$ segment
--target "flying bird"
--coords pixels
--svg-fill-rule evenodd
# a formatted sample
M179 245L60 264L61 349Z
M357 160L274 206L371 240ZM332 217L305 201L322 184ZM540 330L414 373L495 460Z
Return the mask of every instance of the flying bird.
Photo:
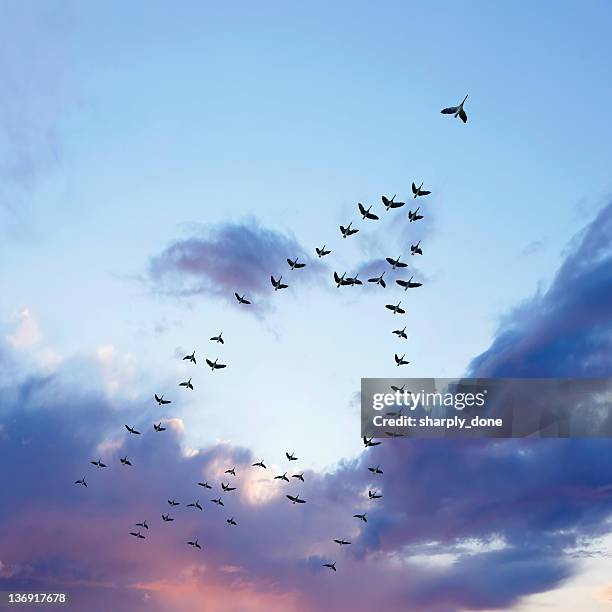
M412 282L413 275L412 277L407 281L400 279L396 280L396 282L399 286L403 287L405 292L406 290L410 288L417 288L423 285L421 284L423 283Z
M407 339L407 335L405 331L406 327L404 325L404 328L400 330L394 330L392 333L398 336L398 338L405 339Z
M293 451L291 454L287 452L286 451L286 456L289 461L296 461L299 459L294 455Z
M330 250L326 250L325 247L327 245L323 245L323 247L321 248L316 247L315 250L317 254L318 257L321 258L331 253L331 251Z
M342 284L350 286L361 285L363 284L361 280L358 279L358 273L353 277L347 277Z
M224 472L224 473L234 475L232 476L236 476L235 472L235 468L233 467Z
M405 314L405 310L400 307L401 301L396 305L388 304L385 307L393 312L393 314Z
M239 304L244 304L248 305L252 303L246 299L244 293L241 297L236 291L235 294L234 294Z
M135 524L138 526L144 528L149 529L148 525L146 521L146 520Z
M333 541L341 546L351 544L351 542L344 539L334 539Z
M306 503L306 500L301 499L300 500L299 495L294 496L290 495L286 495L287 498L292 501L293 504L298 503L298 504L302 504Z
M130 434L140 435L140 432L138 431L133 427L131 427L126 424L125 427Z
M409 211L409 222L415 222L424 218L423 215L419 215L418 212L420 207L416 207L418 208L413 212L414 211Z
M211 502L221 506L224 506L224 504L220 497L217 499L212 499L210 500Z
M467 94L459 106L444 108L440 113L445 114L453 115L454 118L458 117L462 120L464 124L467 123L467 115L463 107L466 100L468 96Z
M166 430L168 428L162 427L160 420L159 424L155 424L154 422L154 430L157 432L161 432Z
M396 354L394 355L395 359L395 362L397 366L406 365L410 363L410 362L404 359L405 355L405 354L400 357Z
M358 229L351 229L352 222L346 227L340 225L340 230L343 238L345 238L354 234L358 232L360 230Z
M215 336L211 337L210 340L218 343L224 344L224 340L222 337L222 332Z
M377 467L368 467L368 470L373 473L378 474L383 474L383 472L378 465Z
M197 484L205 488L210 489L212 488L211 485L208 484L208 482L198 482Z
M180 505L180 502L176 502L176 500L174 499L170 500L168 500L168 504L171 506L176 506Z
M231 487L228 482L227 484L226 484L222 482L222 490L225 492L236 490L236 487Z
M382 498L382 495L377 493L376 491L372 492L373 491L368 491L369 500L370 499L377 499Z
M266 465L264 463L262 459L261 461L257 462L251 465L254 467L260 467L264 469L266 469Z
M214 359L216 360L214 362L207 358L206 357L206 362L213 372L216 369L221 369L226 367L226 364L222 364L218 363L218 359Z
M367 280L370 283L374 283L383 287L384 288L386 288L386 283L383 278L385 273L384 271L379 277L372 278Z
M123 465L130 466L132 466L132 463L129 461L127 456L124 457L120 459L120 461Z
M378 220L379 218L378 216L373 213L370 212L372 206L371 206L367 209L366 210L362 203L358 203L358 207L364 221L366 219L374 220Z
M192 379L190 378L186 381L179 383L179 386L185 387L187 389L193 390L194 388L192 383L191 382Z
M145 539L145 536L142 535L140 531L136 532L130 532L130 536L131 535L140 539Z
M196 500L196 502L188 504L187 503L187 507L192 507L202 510L202 508L200 504L199 505L199 500Z
M367 522L367 513L362 513L364 514L356 514L352 516L355 518L357 518L363 521L363 522Z
M363 439L363 440L365 447L371 447L376 446L381 444L381 442L375 442L374 443L373 438L368 438L364 436Z
M225 520L230 525L236 526L237 524L233 517Z
M170 404L171 402L171 400L165 400L163 395L159 396L156 393L155 395L155 400L157 401L158 405L163 405Z
M381 196L382 201L387 211L391 209L399 208L400 207L404 206L405 202L395 202L395 200L396 194L390 199L388 199L385 195Z
M199 545L197 538L196 540L187 542L188 544L189 545L196 548L201 549L201 545Z
M337 571L336 568L336 562L332 563L326 563L321 565L324 567L325 567L329 568L335 572Z
M301 481L301 482L305 482L304 481L303 473L301 474L296 474L292 475L292 478L295 478Z
M274 477L274 479L281 479L287 481L285 482L289 482L289 480L285 472L283 475L279 475Z
M417 187L413 181L412 183L412 189L413 197L416 198L420 196L425 196L431 194L431 191L423 190L422 187L423 186L423 182Z
M397 259L392 259L394 258L387 257L386 260L392 267L393 271L397 268L402 268L407 267L406 263L400 261L400 256L398 256Z
M287 258L287 262L290 267L291 270L297 269L301 269L307 265L304 263L298 263L298 259L296 256L295 260L290 260L292 259Z
M182 360L188 360L195 364L196 364L195 351L190 355L188 355L184 356Z
M102 463L100 459L96 460L98 461L91 461L89 462L99 468L106 468L107 466L106 464Z
M276 279L275 281L274 276L269 277L271 278L272 287L273 286L275 291L286 288L288 288L288 285L281 282L282 280L282 274L277 281Z
M419 245L421 241L419 240L416 245L411 245L411 255L416 255L414 254L422 255L423 253Z
M89 486L87 485L85 477L81 478L83 479L79 479L74 482L75 485L79 484L85 487Z
M406 385L405 384L400 387L394 386L396 385L391 385L391 389L396 392L398 391L401 393L403 393ZM411 390L407 392L410 394L412 394Z
M167 514L162 514L162 520L165 522L171 522L175 520L174 518L170 517L169 513Z
M334 273L334 280L336 283L337 288L338 288L342 285L348 284L347 283L345 279L346 272L341 276L339 276L335 271Z

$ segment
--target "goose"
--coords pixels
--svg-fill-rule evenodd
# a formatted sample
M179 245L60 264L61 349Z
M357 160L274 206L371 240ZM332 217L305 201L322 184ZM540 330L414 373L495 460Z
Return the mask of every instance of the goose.
M358 273L353 277L347 277L344 282L343 284L350 286L361 285L363 284L361 280L358 279Z
M99 468L106 468L107 466L106 464L102 463L100 459L96 460L98 461L91 461L89 462Z
M199 545L197 538L196 540L187 542L188 544L189 545L196 548L201 549L201 545Z
M250 301L246 299L244 293L241 297L236 291L234 294L239 304L243 304L248 305L252 303Z
M161 432L166 430L168 428L163 427L162 428L161 421L157 424L154 423L154 430L157 432Z
M386 283L383 278L385 273L384 271L379 277L372 278L367 280L370 283L374 283L383 287L384 288L386 288Z
M168 500L168 504L173 507L176 506L180 505L180 502L175 502L177 501L173 498L172 500Z
M392 333L402 339L407 339L407 335L405 331L406 327L406 326L400 330L394 330Z
M366 219L374 220L378 220L379 218L378 216L373 213L370 212L372 206L371 206L367 209L366 210L362 203L358 203L358 207L364 221Z
M397 366L406 365L410 363L410 362L404 359L405 355L405 354L400 357L396 354L395 355L395 362Z
M378 465L375 467L368 467L368 470L373 473L376 474L383 474L383 472Z
M346 227L340 225L340 230L343 238L350 236L359 232L359 229L351 229L352 222Z
M405 310L400 307L401 303L401 300L397 305L387 304L385 307L389 310L393 312L393 314L405 314Z
M458 117L464 122L462 123L467 123L467 115L463 107L466 100L467 100L467 94L459 106L445 108L441 110L441 114L448 114L453 115L454 118Z
M381 442L375 442L374 443L373 438L368 438L364 436L363 439L363 440L365 447L371 447L376 446L381 444Z
M187 355L183 357L183 360L188 360L192 362L194 364L196 364L195 351L190 355Z
M225 520L230 525L236 526L237 524L233 517Z
M281 283L282 279L282 274L277 281L276 279L275 281L274 276L269 277L271 278L271 282L273 286L275 291L286 288L289 286L286 284Z
M423 215L419 215L418 212L420 208L421 207L417 207L417 208L413 213L412 209L409 213L408 218L409 218L409 222L415 222L424 218Z
M155 395L155 400L157 401L158 405L163 405L170 404L171 402L171 400L165 400L163 395L159 396L156 393Z
M326 250L326 245L322 245L324 246L321 248L316 247L315 250L318 257L321 258L331 253L331 251L330 250Z
M145 539L145 536L142 535L140 531L136 532L130 532L130 536L131 535L140 539Z
M187 503L187 507L192 507L202 510L202 508L200 504L199 505L199 500L196 500L196 502L188 504Z
M344 539L334 539L333 541L341 546L351 544L351 542Z
M399 286L403 287L405 292L406 290L410 288L417 288L422 286L422 283L412 282L413 275L411 278L407 281L400 279L396 280L396 282Z
M376 491L372 492L373 491L368 491L369 500L370 499L377 499L382 498L382 495L377 493Z
M226 484L222 482L222 490L225 492L236 490L236 487L231 487L228 482L227 484Z
M214 336L210 338L210 341L213 341L219 343L224 344L224 340L222 337L222 332L221 332L216 336Z
M281 479L287 482L290 482L288 478L286 473L282 474L284 475L279 475L274 477L274 479Z
M355 518L357 518L363 521L363 522L367 522L367 513L362 513L364 514L356 514L352 516Z
M299 459L294 455L293 451L292 453L285 452L286 456L289 461L296 461Z
M74 482L75 485L79 484L85 487L89 486L87 485L85 477L81 478L83 479L79 479Z
M187 389L193 390L194 388L192 383L191 382L192 379L190 378L186 381L179 383L179 386L184 387Z
M211 502L221 506L224 506L224 504L220 496L218 499L212 499L210 500Z
M391 389L395 392L398 392L403 393L405 389L406 385L405 384L400 387L393 385L391 385ZM411 391L407 391L408 394L412 394L412 392Z
M149 529L148 525L146 521L146 520L135 524L138 526L144 528Z
M423 182L417 187L414 182L412 182L412 186L413 198L415 199L420 196L425 196L431 194L431 191L424 190L422 189L423 183Z
M305 482L304 480L303 473L299 474L296 474L292 475L292 478L295 478L301 481L301 482Z
M346 285L347 283L345 278L346 272L344 272L342 276L339 276L335 271L334 273L334 280L336 283L337 288L338 288L342 285Z
M254 467L260 467L264 469L266 469L266 465L264 463L262 459L261 461L257 462L251 465Z
M235 472L235 468L233 467L224 472L224 473L229 474L233 476L236 476Z
M335 572L337 571L336 568L336 562L332 563L325 563L321 565L324 567L325 567L329 568Z
M207 358L205 360L207 364L211 369L213 371L216 369L221 369L226 367L226 364L223 364L217 363L219 361L216 358L214 362Z
M211 485L209 485L207 481L205 482L199 482L197 483L198 485L208 489L212 489Z
M174 518L170 517L169 513L167 514L162 514L162 520L165 522L171 522L175 520Z
M404 206L405 202L395 202L395 200L396 194L390 199L388 199L385 195L381 196L382 201L386 209L386 211Z
M291 270L297 269L301 269L307 265L304 263L298 263L298 259L297 257L293 260L287 258L287 262L290 267Z
M422 255L423 253L419 245L421 241L419 240L416 245L411 245L411 255L416 255L414 254Z
M301 499L300 500L299 495L294 496L290 495L286 495L287 498L292 501L293 504L298 503L298 504L302 504L306 503L306 500Z
M140 432L138 431L133 427L131 427L126 424L125 423L125 427L130 434L139 435L140 435Z
M394 258L387 257L386 260L392 267L393 271L397 268L402 268L407 267L407 264L403 262L400 262L400 256L398 256L397 259L392 259Z
M120 459L121 464L128 466L132 466L132 464L129 460L127 456L124 457Z

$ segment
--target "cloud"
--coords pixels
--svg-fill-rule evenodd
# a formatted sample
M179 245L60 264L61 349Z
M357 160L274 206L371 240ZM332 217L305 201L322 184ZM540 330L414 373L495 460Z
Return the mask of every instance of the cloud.
M42 333L38 322L31 312L28 308L24 308L14 315L15 327L13 332L7 336L7 341L15 348L26 348L34 346L38 344L42 341Z

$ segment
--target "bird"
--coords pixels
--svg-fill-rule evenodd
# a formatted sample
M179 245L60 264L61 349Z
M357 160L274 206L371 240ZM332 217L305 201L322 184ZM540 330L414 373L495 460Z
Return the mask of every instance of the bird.
M125 427L130 434L139 435L140 435L140 432L138 431L133 427L131 427L126 424Z
M362 219L378 220L379 218L378 216L373 213L370 212L372 206L371 206L366 210L362 203L358 203L358 207L360 212L362 215Z
M196 540L187 542L188 544L189 545L196 548L201 549L201 545L199 545L197 538Z
M363 522L367 522L367 513L362 513L364 514L356 514L352 516L355 518L357 518L363 521Z
M235 468L233 467L223 472L229 474L236 476L235 472Z
M303 473L301 474L296 474L292 475L292 478L295 478L301 481L301 482L305 482L304 481Z
M422 255L423 253L419 245L421 241L419 240L416 245L411 245L411 255L413 255L417 254Z
M260 467L264 469L266 469L266 465L264 463L262 459L261 461L257 462L251 465L254 467Z
M331 253L331 251L330 250L326 250L326 245L322 245L324 246L320 248L316 247L315 250L316 252L318 257L321 258Z
M395 198L397 194L396 194L390 199L388 199L385 195L381 196L382 201L387 211L390 209L398 208L404 206L405 202L395 202Z
M400 307L401 301L396 305L388 304L385 307L393 312L393 314L405 314L405 310Z
M226 492L236 490L236 487L231 487L228 482L227 484L226 484L222 482L222 490Z
M397 366L406 365L410 363L410 362L404 359L405 355L405 354L400 357L396 354L395 355L395 362Z
M173 498L172 500L168 500L168 504L171 506L176 506L180 505L180 502L175 502L177 501Z
M420 208L421 207L417 207L417 209L413 212L411 209L409 212L409 222L414 222L420 220L424 218L423 215L419 215L418 212Z
M174 521L174 518L170 517L169 513L167 514L162 514L162 520L165 522L170 522Z
M287 498L292 501L293 504L298 503L298 504L302 504L306 503L306 500L301 499L300 500L299 495L294 496L290 495L286 495Z
M233 517L225 520L230 525L236 526L237 524Z
M391 385L391 388L393 391L403 393L406 385L405 384L400 387L394 386L396 385ZM411 394L413 392L409 391L407 393Z
M211 485L208 484L208 482L197 482L198 485L208 489L212 489Z
M202 508L200 504L199 505L199 500L196 500L196 502L188 504L187 503L187 507L192 507L202 510Z
M392 267L393 271L397 268L402 268L407 267L406 263L400 261L400 256L398 256L397 259L392 259L394 258L387 257L386 260Z
M405 437L405 434L388 431L384 431L385 435L391 437Z
M342 235L343 239L354 234L358 232L360 230L358 229L351 229L352 222L346 227L340 225L340 231Z
M100 459L96 460L98 461L91 461L89 462L99 468L106 468L107 466L106 464L102 463Z
M338 571L336 569L336 564L335 562L333 563L326 563L322 564L323 567L327 567L334 571L334 572Z
M373 438L368 438L364 436L363 439L363 440L365 447L371 447L376 446L381 444L381 442L375 442L374 443Z
M405 325L404 328L400 330L394 330L392 333L398 336L398 338L405 339L407 339L407 335L405 331L406 327Z
M155 400L157 401L158 405L163 405L170 404L171 402L171 400L165 400L163 395L159 396L156 393L155 395Z
M299 459L294 455L293 451L292 453L285 452L286 456L289 461L296 461Z
M382 495L377 493L376 491L373 492L369 490L368 493L369 499L377 499L382 498Z
M148 529L149 529L148 525L146 521L147 520L143 521L138 523L136 523L136 526L142 527Z
M370 283L374 283L386 288L386 283L383 278L385 273L384 271L379 277L372 278L367 280Z
M239 304L251 305L250 304L252 303L250 301L246 299L244 293L241 297L236 291L234 294Z
M182 360L188 360L195 364L196 364L195 351L190 355L188 355L184 356Z
M80 479L79 479L74 482L75 485L80 484L85 487L89 486L87 485L85 477L84 477Z
M340 277L335 271L334 274L334 280L336 283L337 288L338 288L342 285L343 285L347 284L345 278L346 272L344 272Z
M187 389L193 390L194 388L192 383L191 382L191 378L189 378L188 381L186 381L179 383L179 386L185 387Z
M378 474L383 474L383 472L378 465L377 467L368 467L368 470L373 473Z
M166 428L161 426L161 420L158 425L154 423L154 430L157 432L161 432L166 430Z
M420 196L424 196L428 195L432 192L431 191L423 190L422 187L423 186L423 182L417 187L413 181L412 183L412 190L413 196L415 199Z
M131 535L140 539L145 539L145 535L144 537L139 531L137 532L130 532L130 536Z
M285 472L283 475L278 475L273 478L276 479L281 479L287 481L285 482L289 482L289 480Z
M211 502L221 506L224 506L224 504L220 497L217 499L212 499L210 500Z
M123 465L130 466L132 466L132 464L128 459L126 455L125 457L121 458L120 461Z
M396 280L396 282L399 286L403 287L405 292L406 290L410 288L417 288L423 285L421 284L423 283L412 282L413 275L412 277L407 281L400 279Z
M467 123L467 115L463 107L466 100L467 100L467 94L460 105L454 107L450 107L442 109L440 114L448 114L453 115L454 118L458 117L462 120L464 124Z
M304 263L298 263L298 259L296 256L295 260L290 260L292 259L287 258L287 262L290 267L291 270L297 269L301 269L307 265Z
M358 279L358 273L353 277L349 277L345 278L343 284L350 286L361 285L363 284L361 280Z
M214 359L216 360L214 362L207 358L206 357L206 362L213 372L216 369L221 369L226 367L226 364L222 364L218 363L218 359Z
M351 542L344 539L334 539L333 541L341 546L351 544Z
M271 278L272 287L273 286L275 291L286 288L288 288L288 285L281 282L282 280L282 274L277 281L276 279L275 281L274 276L269 277Z
M222 337L222 332L221 332L216 336L214 336L210 338L210 341L213 341L219 343L224 344L224 340Z

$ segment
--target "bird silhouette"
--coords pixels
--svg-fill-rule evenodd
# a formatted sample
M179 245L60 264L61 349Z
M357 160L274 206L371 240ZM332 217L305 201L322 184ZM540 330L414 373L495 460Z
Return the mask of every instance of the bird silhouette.
M191 382L192 379L190 377L188 380L183 382L179 383L179 386L184 387L187 389L193 390L194 388Z
M377 499L382 498L382 495L377 493L376 491L372 492L373 491L368 491L369 500L370 499Z
M393 312L393 314L405 314L405 310L400 307L401 303L401 300L397 305L387 304L385 307L389 310Z
M384 288L386 288L386 283L383 278L385 273L384 271L379 277L376 277L368 279L369 284L370 283L374 283L383 287Z
M236 291L234 294L239 304L251 305L250 304L252 303L250 301L246 299L244 293L241 297Z
M365 513L361 514L356 514L352 516L355 518L357 518L363 521L363 522L367 522L367 514Z
M216 360L214 362L207 358L205 360L207 364L211 369L213 371L216 369L221 369L226 367L226 364L222 364L218 363L218 359L214 359Z
M300 500L299 495L294 496L290 495L286 495L287 498L292 501L293 504L298 503L298 504L302 504L306 503L306 500L301 499Z
M158 397L156 393L155 395L155 399L159 405L163 405L170 404L171 402L171 400L165 400L163 395L159 396Z
M190 361L194 364L196 364L195 351L190 355L185 355L183 358L183 360L188 360Z
M93 460L89 462L99 468L106 468L107 466L106 464L102 463L100 459L99 459L96 461Z
M422 189L423 183L417 187L413 181L412 184L412 190L413 196L415 199L420 196L424 196L428 195L432 192L430 191L424 190Z
M378 220L379 218L378 216L373 213L370 212L372 206L371 206L367 209L366 210L362 203L358 203L358 208L362 216L363 220L367 219L374 220Z
M226 519L226 522L230 525L236 526L237 524L233 517L231 518Z
M346 227L340 225L340 231L342 235L343 238L356 234L360 230L358 229L351 229L352 223L352 222Z
M402 355L400 358L396 353L395 356L395 362L397 366L406 365L410 363L410 362L404 359L405 355Z
M301 482L305 482L304 481L303 473L301 474L296 474L292 475L292 478L295 478L301 481Z
M380 466L375 466L377 467L368 467L368 470L373 473L378 474L383 474L383 472L380 468Z
M445 108L441 110L441 114L446 114L453 115L454 118L458 117L462 120L464 124L467 123L467 115L463 107L466 100L468 96L466 95L462 102L457 106Z
M220 496L218 499L212 499L210 500L211 502L221 506L224 506L224 504Z
M222 332L215 336L211 337L210 340L218 343L224 344L224 340L222 336Z
M274 477L274 479L281 479L287 482L289 482L289 480L285 472L283 475L279 475Z
M351 542L344 539L334 539L333 541L341 546L341 547L345 545L350 545L351 543Z
M292 453L285 452L286 456L289 461L296 461L299 459L294 455L293 451Z
M376 446L381 444L381 442L375 442L374 443L373 438L368 438L364 436L363 438L364 446L367 447L371 447Z
M324 246L320 248L316 247L315 250L318 257L321 258L331 253L331 251L330 250L326 250L326 245L322 245Z
M282 280L282 274L277 281L274 277L275 276L271 276L271 282L274 289L276 291L286 288L288 288L288 285L281 282Z
M385 207L386 211L404 206L406 204L403 202L396 202L395 200L396 194L390 199L388 199L385 195L381 196L382 202Z
M393 270L397 268L402 268L407 267L406 263L400 261L400 256L399 256L395 259L388 257L386 259L387 262L391 265Z
M171 522L175 520L174 518L170 517L169 513L167 514L162 514L162 520L165 522Z
M321 565L324 567L325 567L329 568L335 572L337 571L336 568L336 562L332 563L325 563Z
M232 491L236 490L236 487L231 487L228 482L227 484L226 484L222 482L222 490L225 492Z
M89 486L87 485L85 477L84 477L80 479L79 479L74 482L75 485L79 484L85 487Z
M198 482L197 484L205 488L210 489L212 488L211 485L208 484L208 482Z
M233 475L231 476L236 476L235 469L234 467L231 468L226 470L224 473L229 474Z
M141 527L147 529L149 529L148 525L146 521L147 520L143 521L135 524L137 525L135 526Z
M188 544L189 545L196 548L201 549L201 545L199 544L197 538L196 540L187 542Z
M125 457L121 458L120 461L123 465L130 466L132 466L132 464L128 459L126 455Z
M416 245L411 245L411 255L416 255L414 254L422 255L423 253L421 248L420 247L420 243L421 241L419 240Z
M415 222L424 218L423 215L419 215L418 212L420 207L416 207L418 208L414 212L410 209L408 217L409 218L409 222Z
M291 270L297 269L301 269L307 265L304 263L298 263L298 259L297 257L293 260L287 258L287 262Z
M142 535L140 531L136 532L130 532L130 536L131 535L137 538L141 539L145 539L145 536Z
M168 428L166 428L161 425L161 421L157 424L154 423L153 427L156 432L161 432L166 430Z
M408 289L421 287L423 283L413 282L412 280L413 276L411 276L411 278L407 281L400 279L396 280L396 283L404 289L404 291L407 291Z
M131 427L127 425L125 425L125 427L130 434L139 435L140 435L141 432L137 431L134 427Z
M192 503L187 504L187 507L193 507L197 509L202 510L202 508L199 502L199 500L195 500L197 501Z
M260 467L264 469L266 469L266 465L264 464L263 460L260 461L252 464L253 467Z
M400 338L403 339L407 339L407 335L405 331L406 329L406 327L402 328L404 329L398 330L394 330L392 333L396 335Z

